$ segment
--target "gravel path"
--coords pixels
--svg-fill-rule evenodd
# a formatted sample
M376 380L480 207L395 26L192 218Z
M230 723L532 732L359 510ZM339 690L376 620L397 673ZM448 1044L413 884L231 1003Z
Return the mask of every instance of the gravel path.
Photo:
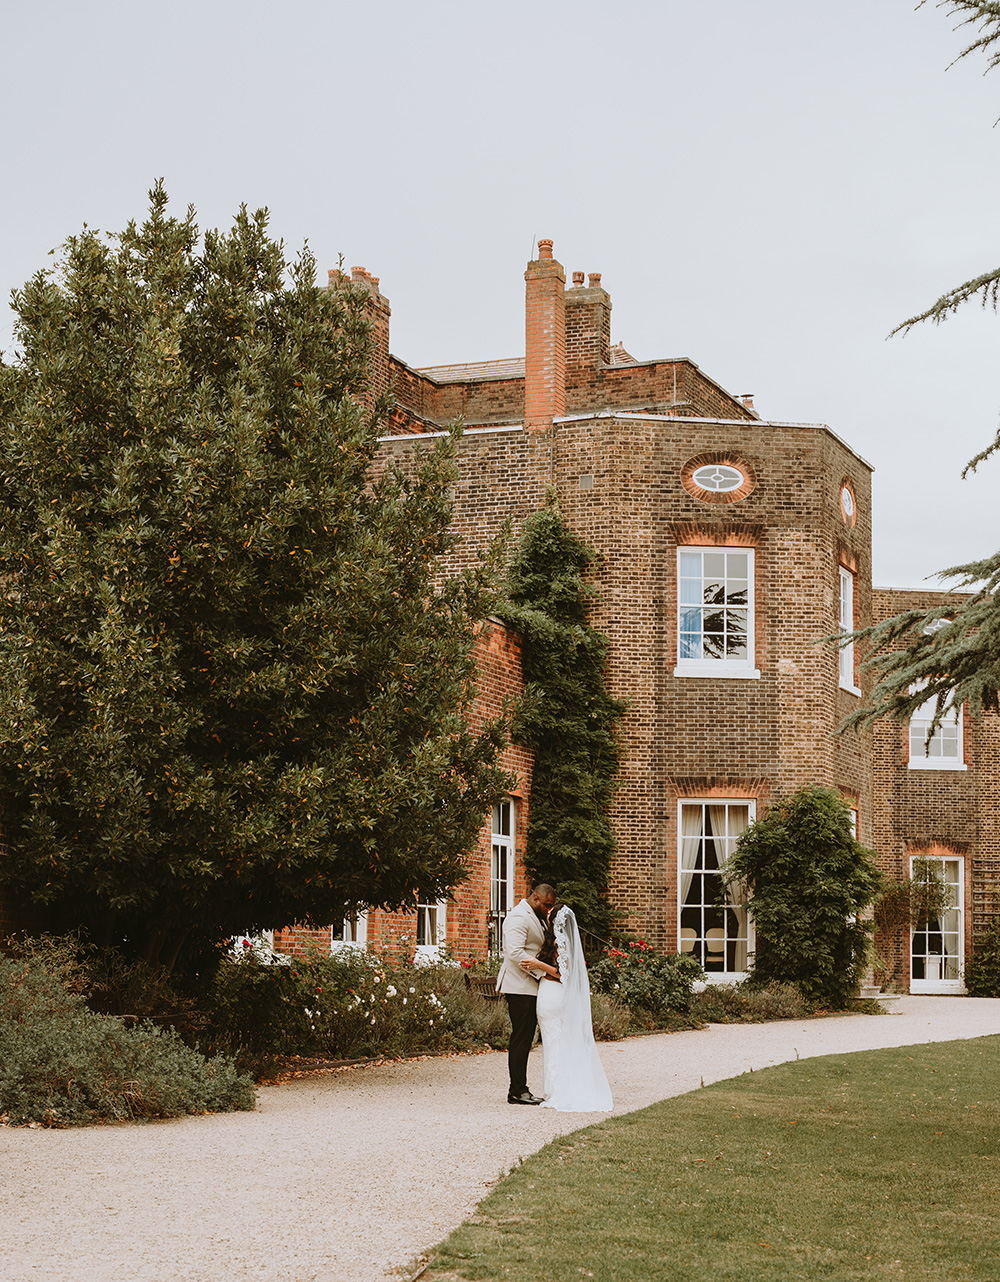
M119 1125L64 1130L0 1129L0 1277L6 1282L251 1282L380 1282L462 1222L500 1175L552 1138L600 1118L506 1105L505 1056L495 1053L362 1067L263 1089L254 1113L194 1117L141 1126ZM709 1083L791 1059L1000 1033L1000 1000L903 996L891 1017L850 1016L752 1026L712 1026L709 1030L639 1038L600 1047L620 1114ZM541 1052L534 1052L528 1081L541 1085Z

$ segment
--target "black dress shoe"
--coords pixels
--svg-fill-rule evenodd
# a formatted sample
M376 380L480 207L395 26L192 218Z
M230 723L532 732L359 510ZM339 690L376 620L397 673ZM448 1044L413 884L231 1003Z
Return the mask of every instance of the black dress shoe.
M520 1095L508 1094L508 1103L522 1105L539 1105L543 1102L543 1098L535 1096L529 1091L526 1091Z

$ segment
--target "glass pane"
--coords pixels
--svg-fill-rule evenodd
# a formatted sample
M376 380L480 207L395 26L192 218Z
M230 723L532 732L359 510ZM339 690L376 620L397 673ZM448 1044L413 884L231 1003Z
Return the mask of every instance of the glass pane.
M721 579L725 577L726 553L707 552L703 554L704 576ZM745 568L743 574L745 578Z
M680 591L680 599L682 604L691 603L700 603L702 598L702 581L699 575L697 579L681 578Z
M748 601L747 588L747 584L745 580L739 579L729 579L727 586L727 592L726 599L729 604L734 605L746 605Z
M728 567L728 577L735 578L748 579L748 554L744 552L738 553L731 552L726 554Z
M702 573L701 562L701 552L681 552L679 560L681 576L687 577L700 578Z

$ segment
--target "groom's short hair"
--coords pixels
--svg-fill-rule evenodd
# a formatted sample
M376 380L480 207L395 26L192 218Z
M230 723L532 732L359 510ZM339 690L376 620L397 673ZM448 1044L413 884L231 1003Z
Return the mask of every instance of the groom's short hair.
M556 897L556 891L552 886L545 883L533 886L533 894L545 899L552 897L553 901Z

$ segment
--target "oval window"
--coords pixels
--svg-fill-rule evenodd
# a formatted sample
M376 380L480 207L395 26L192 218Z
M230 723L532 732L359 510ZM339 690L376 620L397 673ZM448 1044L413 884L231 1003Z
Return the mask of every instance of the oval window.
M854 515L854 499L852 494L848 487L844 486L841 491L841 502L845 515L849 518Z
M692 481L701 488L707 491L718 493L725 493L736 489L743 485L746 479L740 470L730 465L724 464L710 464L698 468L692 475Z

